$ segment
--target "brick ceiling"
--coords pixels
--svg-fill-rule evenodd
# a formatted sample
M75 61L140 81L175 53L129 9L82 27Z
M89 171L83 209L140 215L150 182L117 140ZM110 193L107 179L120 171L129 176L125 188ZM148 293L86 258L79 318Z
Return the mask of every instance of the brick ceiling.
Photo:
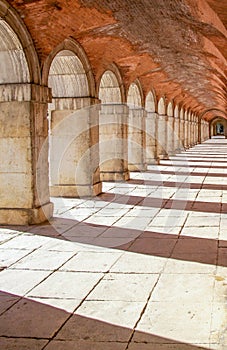
M76 39L83 47L90 61L97 82L104 70L108 68L113 62L117 64L123 76L127 88L136 78L140 79L145 95L153 86L158 98L165 95L167 100L171 100L193 110L208 119L227 113L227 95L226 88L227 66L227 4L225 0L64 0L9 0L10 4L16 9L25 23L30 33L42 64L51 51L66 38L71 37Z

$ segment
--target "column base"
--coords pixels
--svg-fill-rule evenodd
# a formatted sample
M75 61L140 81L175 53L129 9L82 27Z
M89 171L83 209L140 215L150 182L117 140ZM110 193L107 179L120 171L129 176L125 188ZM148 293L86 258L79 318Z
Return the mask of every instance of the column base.
M147 164L128 164L128 168L130 172L146 171L147 169Z
M158 161L163 160L168 160L169 159L169 155L167 154L162 154L158 155Z
M104 172L100 171L100 180L103 182L121 182L128 181L130 177L128 171L122 172Z
M28 209L21 208L9 209L5 208L5 209L1 208L0 211L0 225L30 225L39 224L44 222L51 218L53 215L53 203L50 202L38 208L34 208Z
M55 197L63 197L74 198L93 197L99 195L102 191L102 186L101 182L99 182L95 184L91 186L92 185L55 185L50 187L50 196Z
M147 165L153 165L157 164L158 161L157 158L150 158L148 159L147 160Z

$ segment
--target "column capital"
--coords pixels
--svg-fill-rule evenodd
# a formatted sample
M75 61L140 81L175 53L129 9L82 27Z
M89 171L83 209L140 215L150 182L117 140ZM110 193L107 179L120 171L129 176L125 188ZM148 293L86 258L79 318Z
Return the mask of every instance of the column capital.
M45 86L27 83L22 83L24 84L4 84L0 85L0 102L10 102L14 101L21 102L34 102L47 103L51 102L51 89Z

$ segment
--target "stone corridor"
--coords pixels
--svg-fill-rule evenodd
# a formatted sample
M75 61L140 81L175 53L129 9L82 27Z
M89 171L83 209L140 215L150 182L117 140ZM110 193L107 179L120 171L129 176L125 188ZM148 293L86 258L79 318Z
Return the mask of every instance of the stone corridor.
M1 227L0 232L0 316L0 349L65 350L189 350L207 349L220 350L227 349L227 308L226 304L227 250L227 186L226 182L227 140L223 138L214 138L150 167L146 172L132 173L129 182L103 184L103 193L92 200L80 199L54 198L55 214L50 223L35 226L11 227Z

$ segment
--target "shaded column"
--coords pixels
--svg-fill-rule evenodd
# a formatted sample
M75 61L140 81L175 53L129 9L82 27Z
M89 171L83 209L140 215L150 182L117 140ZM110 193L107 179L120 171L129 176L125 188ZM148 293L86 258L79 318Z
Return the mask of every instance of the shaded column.
M189 122L188 121L188 113L189 112L185 111L184 116L184 138L183 142L184 148L187 148L185 149L189 148L188 135Z
M154 112L147 112L146 121L146 160L147 164L156 164L157 162L156 144L156 140L157 136L156 137L156 132L157 126L156 128L157 120L157 114Z
M174 149L175 153L181 152L180 151L180 128L179 111L177 106L174 111Z
M183 108L180 112L180 117L179 124L180 122L179 129L180 145L180 150L184 150L184 146L185 140L184 142L185 136L185 123L184 116L184 112Z
M201 118L200 120L197 116L196 120L197 118L197 143L199 143L199 145L202 141L202 131Z
M101 191L101 187L99 165L99 104L99 100L90 98L56 98L54 101L54 109L51 113L50 157L51 179L51 185L50 190L52 196L83 197L98 195Z
M0 224L23 225L41 223L51 217L53 212L53 206L50 202L49 193L48 143L47 103L50 95L48 88L31 84L9 84L0 86L0 154L0 194Z
M167 146L167 125L168 119L167 115L159 115L158 113L157 118L157 156L158 160L167 159L168 159Z
M128 109L127 105L119 104L103 104L101 107L99 120L100 128L100 173L101 181L124 181L129 179L128 162L128 128L127 124L128 118Z
M129 108L128 129L128 165L129 171L139 171L146 170L147 166L146 161L146 134L145 130L146 126L146 113L144 109L140 108Z
M167 154L169 155L173 155L175 153L174 144L174 117L171 115L169 115L167 119Z

